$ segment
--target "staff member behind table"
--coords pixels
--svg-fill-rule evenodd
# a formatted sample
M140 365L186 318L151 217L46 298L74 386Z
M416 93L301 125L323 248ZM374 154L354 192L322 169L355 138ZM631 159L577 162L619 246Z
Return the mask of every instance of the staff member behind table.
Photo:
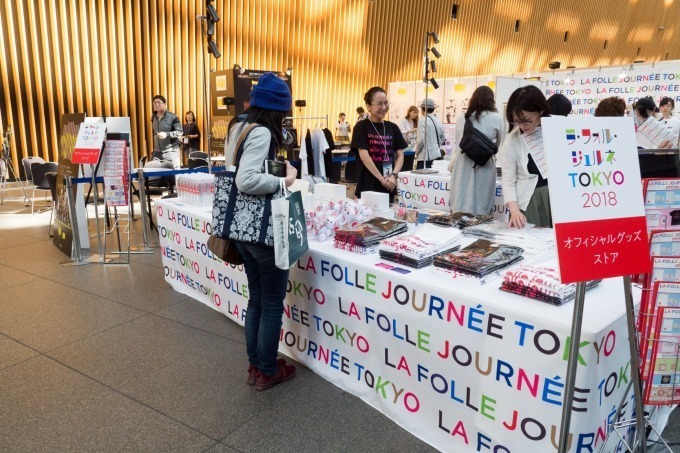
M369 116L365 111L363 107L359 106L356 110L357 116L357 123L363 120L368 118Z
M181 139L182 143L183 157L186 162L191 153L200 149L200 131L197 125L194 113L188 110L185 114L185 123L183 126L183 133Z
M594 113L594 117L622 117L625 115L626 105L625 101L621 98L616 96L611 96L600 101L597 106Z
M466 212L478 215L487 215L491 213L494 207L497 175L495 155L484 166L476 166L474 161L460 150L457 146L448 167L451 172L450 203L452 212ZM456 118L456 143L460 143L464 133L466 119L470 120L473 127L483 133L494 143L499 147L504 136L504 128L502 116L497 112L494 94L492 89L485 85L481 85L475 89L470 99L466 113Z
M389 203L393 202L396 192L398 173L402 168L404 159L403 150L407 145L399 128L396 124L385 120L389 107L386 91L380 87L373 87L365 93L364 98L369 114L369 118L356 123L350 148L359 149L360 169L355 194L359 198L364 191L375 191L389 194Z
M400 129L406 141L410 146L414 146L416 142L418 126L419 112L418 107L412 104L408 109L404 118L400 122Z
M674 149L680 147L680 119L672 114L674 107L674 102L672 98L668 97L663 97L659 104L659 110L661 114L661 118L658 120L665 124L667 128L671 129L678 138L673 145Z
M570 100L565 96L561 94L557 93L551 96L547 99L547 103L549 107L549 111L551 116L557 115L558 116L568 116L572 111L572 104Z
M417 134L417 142L415 150L416 164L416 169L432 168L432 161L441 157L440 149L446 140L442 122L433 114L435 107L435 103L434 99L424 99L421 103L421 113L423 117L419 122ZM425 137L426 127L427 129L427 137ZM425 143L425 138L427 138L427 143Z
M651 117L655 118L656 105L653 99L648 96L639 99L633 106L636 131L636 139L638 148L647 149L655 149L657 146L648 140L646 136L639 131L640 126ZM673 144L669 140L665 140L658 145L659 149L673 148Z
M340 113L336 125L335 129L336 133L335 140L339 142L345 142L349 141L349 133L351 130L350 124L346 121L346 117L345 113Z
M249 362L247 384L255 386L255 390L266 390L277 384L295 378L296 368L282 359L277 359L277 354L289 271L276 268L274 247L236 242L236 247L244 262L244 267L248 282L249 298L245 322L246 347ZM254 128L245 139L235 181L238 192L256 195L272 194L279 190L281 179L288 188L296 180L297 170L286 161L286 177L282 178L263 172L264 162L271 155L270 149L283 142L282 129L283 120L292 107L292 96L285 82L270 71L262 75L251 91L249 108L230 123L228 139L225 145L225 162L232 162L240 134L249 124L256 123L262 126ZM249 217L255 223L255 215L248 205L234 214ZM237 119L246 117L239 124Z
M505 203L510 213L509 226L518 228L522 228L528 223L544 227L551 227L552 225L547 178L542 177L529 149L524 137L535 132L540 133L541 118L549 116L549 109L546 99L539 88L529 85L515 90L509 98L506 111L506 117L510 126L510 132L503 141L499 154L499 159L502 169L502 191Z
M175 169L180 168L180 160L179 151L180 147L179 138L183 133L182 124L177 116L167 110L166 98L161 95L156 95L153 99L153 111L152 120L153 140L154 148L152 157L157 160L166 161L171 161Z

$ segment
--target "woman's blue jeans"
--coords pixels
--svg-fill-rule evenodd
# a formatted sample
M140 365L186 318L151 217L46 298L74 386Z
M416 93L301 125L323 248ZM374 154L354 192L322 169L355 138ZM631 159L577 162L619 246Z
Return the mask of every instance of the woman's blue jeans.
M261 373L270 376L276 372L278 347L283 313L283 302L286 292L289 270L281 270L275 266L274 248L262 245L246 244L237 242L236 246L244 262L244 267L248 282L249 299L245 322L245 333L247 352L250 364L258 367Z

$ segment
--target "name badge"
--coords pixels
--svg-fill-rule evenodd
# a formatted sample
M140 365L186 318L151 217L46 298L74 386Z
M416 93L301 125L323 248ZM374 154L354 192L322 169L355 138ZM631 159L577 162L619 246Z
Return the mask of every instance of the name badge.
M392 173L392 164L388 164L383 166L383 176L387 177L388 176Z

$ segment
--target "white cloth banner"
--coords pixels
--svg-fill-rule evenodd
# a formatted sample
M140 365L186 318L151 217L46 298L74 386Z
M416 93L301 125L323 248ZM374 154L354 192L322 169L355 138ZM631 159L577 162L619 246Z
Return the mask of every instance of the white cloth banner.
M450 189L451 177L449 173L442 173L426 175L421 175L410 172L400 172L398 188L399 202L400 207L423 209L433 209L446 212L450 212ZM502 195L500 180L497 180L495 191L495 201L492 214L494 218L506 221L509 219L509 212L505 206Z
M310 239L310 251L291 269L285 302L280 350L331 382L357 396L418 437L442 451L556 452L568 355L572 303L558 307L498 290L500 279L482 286L444 279L429 268L408 271L380 261L377 255L359 256ZM605 280L599 287L587 292L576 382L576 396L571 424L571 452L599 451L605 440L608 425L630 379L623 287L620 280ZM242 268L226 264L211 255L206 244L210 228L210 212L186 205L180 200L161 200L156 207L165 279L178 291L201 301L243 326L248 300L248 283ZM611 438L604 451L612 452L622 445ZM632 403L624 405L624 418L631 418Z

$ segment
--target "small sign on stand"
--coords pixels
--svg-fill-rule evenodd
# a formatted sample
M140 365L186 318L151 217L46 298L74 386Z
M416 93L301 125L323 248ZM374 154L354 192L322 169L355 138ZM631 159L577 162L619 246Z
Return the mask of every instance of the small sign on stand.
M79 130L71 161L75 164L85 164L96 165L99 161L102 147L106 138L107 126L105 123L83 123Z
M639 164L637 156L635 132L631 118L551 117L542 119L545 154L547 161L551 209L554 226L561 283L577 282L568 365L565 387L559 451L566 452L573 401L585 295L585 285L588 280L623 276L629 338L631 381L635 397L636 427L632 450L640 446L645 452L646 438L644 414L642 404L634 314L634 306L630 284L630 275L649 272L650 268L649 247Z

